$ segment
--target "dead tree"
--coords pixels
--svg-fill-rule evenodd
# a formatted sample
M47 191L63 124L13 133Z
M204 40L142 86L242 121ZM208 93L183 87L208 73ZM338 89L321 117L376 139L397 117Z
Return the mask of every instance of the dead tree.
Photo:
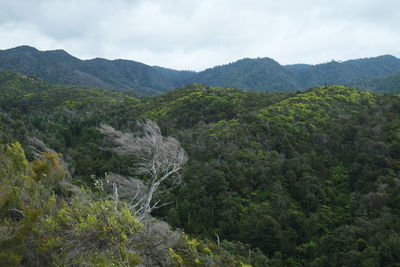
M138 134L134 135L129 132L123 133L110 126L102 124L99 129L101 133L105 135L114 145L113 151L120 155L131 156L135 158L137 162L133 169L136 175L145 175L150 178L150 182L146 184L144 192L139 192L133 197L134 203L132 206L140 220L152 211L159 203L151 204L153 197L163 182L168 179L170 180L169 188L172 188L180 184L182 180L179 172L188 159L186 152L175 138L171 137L163 137L157 124L149 119L144 122L138 122L139 127L143 130L143 134Z

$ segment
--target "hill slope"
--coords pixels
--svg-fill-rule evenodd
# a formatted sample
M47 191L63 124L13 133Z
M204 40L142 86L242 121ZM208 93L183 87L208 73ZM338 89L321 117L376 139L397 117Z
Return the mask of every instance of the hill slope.
M151 114L169 131L178 128L176 134L189 153L190 161L185 171L186 182L175 195L176 205L170 207L161 214L167 217L169 222L191 233L203 234L211 238L217 233L221 237L248 243L259 248L280 266L358 266L365 264L391 266L400 261L398 254L399 245L400 219L398 215L400 186L398 176L400 170L399 153L399 122L400 95L383 95L360 91L344 86L326 86L295 94L258 94L224 89L201 87L175 91L153 100L157 103L161 100L166 108ZM214 103L219 103L220 113L211 112ZM197 118L197 123L183 118ZM199 115L198 102L203 107ZM188 104L187 99L193 100L193 104ZM225 101L236 104L224 105Z
M45 141L47 145L64 154L75 183L94 187L93 175L102 180L106 171L129 175L132 164L129 158L117 157L107 149L109 145L96 129L102 122L121 130L135 132L137 119L151 118L159 124L163 133L178 139L189 155L189 161L183 170L184 183L174 191L161 195L162 201L175 203L154 212L155 216L165 218L172 225L189 233L216 240L216 233L229 250L244 255L256 266L394 266L400 262L399 174L400 170L400 96L365 92L342 86L319 87L302 92L270 93L249 92L235 89L192 85L151 98L141 100L106 90L71 87L54 86L34 78L5 72L0 76L1 94L8 96L1 102L0 123L0 136L3 142L21 141L24 145L27 136L35 136ZM27 158L33 156L26 144ZM255 249L249 255L248 248Z
M5 266L39 264L45 266L58 264L65 265L113 265L134 266L142 262L147 266L163 266L192 265L242 266L251 262L246 258L250 247L226 241L220 244L191 237L176 231L171 231L168 225L152 220L139 225L123 200L116 202L110 199L108 195L93 184L95 180L106 185L105 172L112 171L128 175L131 161L111 154L97 128L102 123L108 123L123 129L135 129L135 121L150 111L150 107L140 100L114 91L72 86L55 86L38 78L0 70L0 196L0 213L3 219L0 223L0 227L5 234L0 236L0 263ZM44 158L37 158L27 137L36 137L45 141L46 145L62 153L67 164L52 150L43 152ZM249 250L256 256L251 261L265 262L266 258L260 251ZM72 177L72 183L84 185L87 189L80 189L72 184L68 172ZM20 147L18 140L25 146L25 151Z

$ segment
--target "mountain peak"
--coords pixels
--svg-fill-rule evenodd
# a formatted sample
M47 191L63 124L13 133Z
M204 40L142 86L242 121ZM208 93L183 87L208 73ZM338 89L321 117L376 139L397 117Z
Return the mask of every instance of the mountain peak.
M241 63L245 63L266 64L264 63L271 64L276 64L281 65L278 62L271 58L267 57L262 57L264 58L259 57L257 58L246 58L240 59L235 62L234 62L230 64Z
M8 51L12 51L24 53L25 52L38 52L40 51L35 48L27 45L21 45L23 46L19 46L14 48L8 49Z
M69 58L77 60L80 60L76 58L64 50L60 49L54 49L56 50L51 50L43 51L43 53L52 54L50 55L57 56L63 58Z
M381 59L394 60L398 60L398 58L394 56L389 54L384 54L386 55L382 55L375 58L377 59Z

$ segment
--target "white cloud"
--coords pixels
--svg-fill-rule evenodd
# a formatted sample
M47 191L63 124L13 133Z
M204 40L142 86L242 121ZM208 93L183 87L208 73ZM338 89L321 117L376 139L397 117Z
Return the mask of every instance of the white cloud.
M244 57L271 57L283 64L303 62L308 63L318 63L335 59L340 60L384 54L400 55L399 39L400 33L400 3L396 0L339 0L335 1L319 0L292 1L286 0L277 1L265 0L140 0L133 1L125 0L112 1L92 0L40 0L36 1L22 0L0 0L0 49L5 49L19 45L26 44L42 49L63 49L75 56L86 59L96 57L132 59L148 64L183 69L202 69L216 65L231 62Z

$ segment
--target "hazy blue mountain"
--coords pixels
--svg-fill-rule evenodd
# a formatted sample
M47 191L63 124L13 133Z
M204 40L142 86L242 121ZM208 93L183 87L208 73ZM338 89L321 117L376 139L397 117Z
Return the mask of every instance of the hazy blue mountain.
M289 65L285 65L284 67L289 70L294 71L295 71L308 68L312 66L313 65L305 64L293 64Z
M0 50L0 69L10 70L40 77L53 83L85 86L119 90L133 90L145 94L153 95L192 83L205 84L212 86L240 88L252 91L272 92L277 91L293 91L302 90L327 84L349 84L363 90L371 90L386 91L375 86L376 78L387 76L400 71L400 59L390 55L339 62L335 61L314 65L302 64L282 65L270 58L242 59L235 62L207 69L201 72L187 71L181 71L155 66L150 66L142 63L129 60L110 60L99 58L88 60L81 60L72 56L63 50L43 51L27 46L23 46L6 50ZM389 91L394 92L400 92L394 84Z
M328 63L313 65L288 65L286 68L292 71L296 78L296 80L300 85L300 89L307 89L313 87L320 86L326 83L329 84L347 84L353 81L360 80L388 75L392 73L400 71L400 59L390 55L379 56L379 57L352 60L342 62L332 61Z
M400 72L398 72L386 76L375 78L371 78L363 80L356 81L349 83L349 85L355 88L362 90L373 91L377 92L390 93L400 93Z
M208 69L193 76L193 82L199 83L203 83L214 86L228 87L232 87L255 91L289 91L302 90L327 84L351 84L351 82L380 77L400 71L400 59L390 55L385 55L380 57L351 60L342 62L333 61L326 63L315 65L302 64L282 65L269 58L244 59L228 64ZM374 87L369 85L367 81L360 86L367 86L364 88L374 89Z
M66 52L62 50L46 51L40 51L34 48L27 46L22 46L16 48L0 51L0 68L20 72L25 74L37 76L53 83L78 85L119 90L125 90L132 89L144 93L156 94L174 88L171 82L163 77L160 73L150 66L138 62L126 60L109 60L98 58L90 60L81 60L70 55Z
M168 68L166 68L158 66L153 66L154 69L160 73L163 77L171 82L174 86L178 88L188 84L192 82L194 78L197 74L197 72L193 71L181 71Z
M269 58L262 58L252 59L246 58L229 64L215 67L201 72L194 76L194 82L199 83L204 83L211 86L230 87L239 88L254 91L294 91L299 88L294 75L292 72L286 69L277 62Z

